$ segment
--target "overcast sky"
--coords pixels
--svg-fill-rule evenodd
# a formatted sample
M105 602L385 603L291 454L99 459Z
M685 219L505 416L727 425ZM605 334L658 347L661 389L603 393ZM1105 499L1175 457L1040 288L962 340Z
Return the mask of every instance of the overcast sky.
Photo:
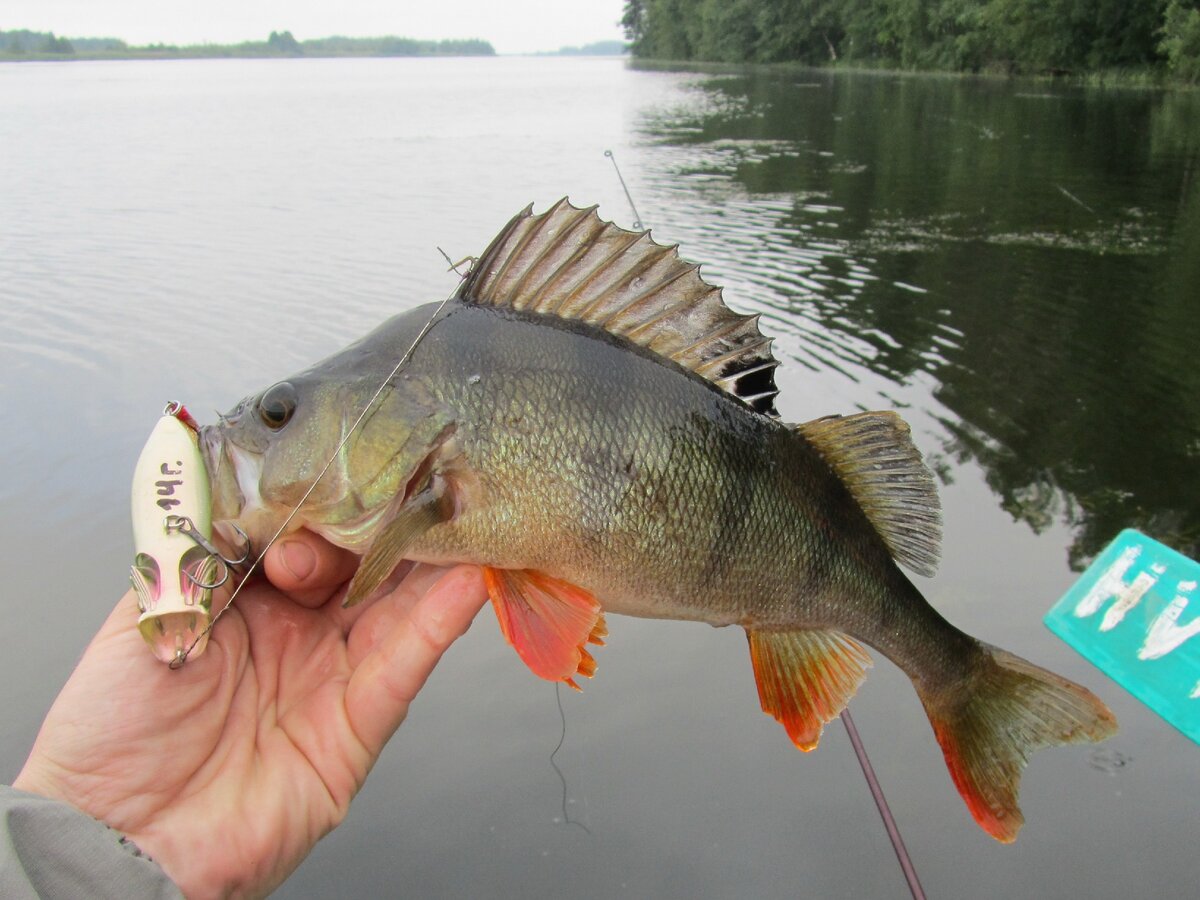
M490 41L499 53L521 53L623 38L618 22L624 0L379 0L202 0L0 0L0 31L23 28L70 37L118 37L130 43L224 43L265 39L272 30L290 30L300 40L333 35L362 36L396 35L423 39L480 38Z

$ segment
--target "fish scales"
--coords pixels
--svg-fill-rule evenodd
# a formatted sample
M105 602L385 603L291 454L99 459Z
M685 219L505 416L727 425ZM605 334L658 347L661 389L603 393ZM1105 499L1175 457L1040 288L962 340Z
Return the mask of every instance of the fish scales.
M975 820L997 840L1012 841L1023 821L1016 799L1020 773L1031 750L1053 744L1104 739L1117 729L1110 711L1086 689L960 632L936 612L896 564L932 575L941 542L936 486L898 415L875 411L788 426L775 417L774 359L754 317L740 316L672 249L616 227L563 200L539 216L524 210L492 241L453 300L404 312L327 360L244 401L216 426L202 430L217 527L237 523L259 547L307 495L293 520L364 556L345 597L349 604L368 597L402 559L480 565L504 636L537 675L571 684L596 672L588 644L604 641L604 612L744 627L761 703L803 751L816 747L823 726L846 705L871 664L859 640L889 657L909 676L922 700L954 781ZM411 354L355 434L346 431L409 350ZM314 489L311 481L330 457L337 463Z
M627 344L534 315L457 306L413 356L407 374L441 399L449 415L461 423L462 452L471 470L487 484L488 506L432 528L412 545L412 558L549 570L603 598L605 609L726 624L751 622L767 626L849 626L846 606L830 593L844 594L867 577L826 550L834 539L820 535L858 511L824 464L806 466L801 446L784 426L764 417L749 417L737 401L690 373L634 351ZM392 347L402 349L430 312L421 308L398 321ZM865 542L877 565L891 565L877 541ZM817 512L841 505L838 517Z

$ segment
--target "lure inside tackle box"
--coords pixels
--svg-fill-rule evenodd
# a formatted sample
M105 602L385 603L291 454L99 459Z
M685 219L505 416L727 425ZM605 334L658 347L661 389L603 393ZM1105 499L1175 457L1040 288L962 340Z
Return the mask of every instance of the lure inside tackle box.
M1200 744L1200 589L1200 564L1136 530L1128 529L1119 534L1043 619L1052 631L1191 740Z

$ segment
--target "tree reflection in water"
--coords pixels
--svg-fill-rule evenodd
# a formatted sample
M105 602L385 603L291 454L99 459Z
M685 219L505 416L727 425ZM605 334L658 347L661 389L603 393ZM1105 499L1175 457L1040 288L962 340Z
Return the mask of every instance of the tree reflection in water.
M928 406L944 430L940 470L949 477L955 464L976 463L1005 511L1038 531L1059 520L1074 529L1069 563L1078 570L1124 527L1137 527L1192 557L1200 555L1200 245L1200 98L1191 93L1085 91L1042 83L758 70L696 78L694 104L640 123L646 140L673 146L674 168L647 186L659 208L710 201L706 217L720 233L686 238L685 253L738 273L754 288L750 301L800 334L799 360L817 368L872 372L898 384L931 383Z

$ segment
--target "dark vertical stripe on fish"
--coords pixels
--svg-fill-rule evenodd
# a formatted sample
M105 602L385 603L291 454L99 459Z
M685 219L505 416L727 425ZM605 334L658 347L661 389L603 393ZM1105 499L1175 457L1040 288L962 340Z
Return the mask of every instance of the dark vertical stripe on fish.
M721 432L714 429L707 437L707 445L715 452L710 463L722 475L718 480L722 491L719 506L714 507L716 531L712 535L708 551L702 583L713 586L723 584L741 553L751 549L744 547L748 533L745 524L749 507L754 494L757 480L745 472L744 460L739 459L737 442L726 440Z

